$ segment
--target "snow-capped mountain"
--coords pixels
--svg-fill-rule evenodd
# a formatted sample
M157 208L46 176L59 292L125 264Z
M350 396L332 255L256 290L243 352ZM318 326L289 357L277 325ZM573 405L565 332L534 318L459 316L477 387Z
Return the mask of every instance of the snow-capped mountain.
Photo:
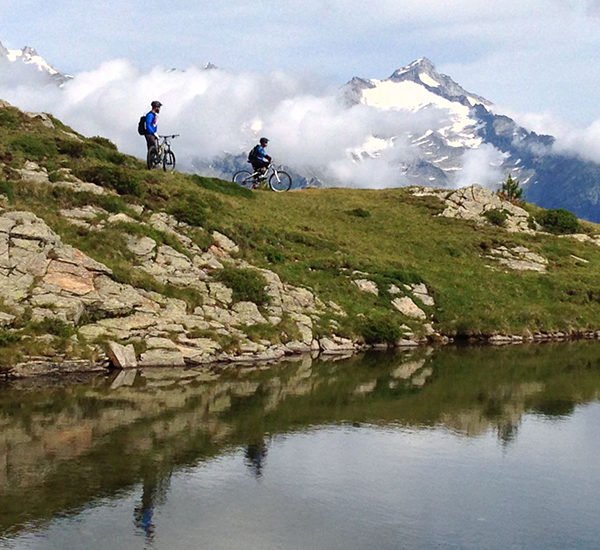
M37 72L41 76L49 77L59 85L72 78L68 75L64 75L51 65L32 47L26 46L21 49L7 49L0 41L0 63L9 63L13 65L12 69L23 69Z
M430 121L439 120L439 124L431 124L423 134L407 136L413 146L420 152L412 163L399 163L398 170L407 183L444 187L477 182L464 181L466 159L473 154L485 150L493 154L480 156L502 175L510 173L522 182L528 199L548 208L568 208L583 217L600 222L600 165L571 156L553 153L553 136L539 135L520 126L509 117L496 113L492 102L463 88L448 76L438 73L430 60L423 58L395 71L389 78L383 80L354 78L343 87L342 96L349 108L356 105L365 105L387 112L401 111L416 114L434 110L446 113L445 117L430 117ZM383 138L374 137L357 158L375 157L385 151L398 136Z
M407 134L407 138L420 153L413 163L398 167L402 175L414 184L448 186L456 184L464 163L464 156L467 151L480 149L486 142L482 131L485 124L481 117L485 113L491 113L492 103L479 95L467 91L449 77L437 72L432 62L426 58L422 58L398 70L385 80L354 78L343 88L342 96L349 107L360 104L384 111L401 111L412 113L434 111L440 114L430 117L430 127L420 135ZM516 167L516 162L511 162L510 155L500 149L496 159L499 169L513 171ZM371 146L365 152L371 156L380 154L398 135L379 142L382 147L379 151ZM527 172L526 179L532 175Z

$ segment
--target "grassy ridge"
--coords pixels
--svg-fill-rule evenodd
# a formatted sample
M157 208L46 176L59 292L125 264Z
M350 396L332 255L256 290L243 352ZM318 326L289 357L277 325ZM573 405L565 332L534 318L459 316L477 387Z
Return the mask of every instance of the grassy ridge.
M252 263L276 271L285 282L312 288L323 301L334 300L350 314L337 320L340 334L359 335L367 317L392 318L394 323L408 322L390 307L389 285L424 282L435 297L436 308L423 308L433 315L434 326L446 334L469 335L547 330L600 329L600 247L549 235L510 234L494 224L482 225L437 216L443 205L434 197L415 197L406 189L375 190L319 189L277 194L265 191L251 192L219 180L175 173L148 172L136 158L122 154L105 138L84 139L56 120L54 130L12 108L0 109L0 191L10 198L10 208L33 210L67 241L115 270L121 280L195 301L188 289L163 289L129 268L131 254L126 250L124 234L135 229L121 226L90 232L70 225L58 212L62 208L94 203L111 212L125 211L140 222L156 211L166 211L192 226L188 234L203 247L210 245L210 230L218 229L240 244L240 255ZM105 196L67 192L44 184L22 183L16 170L27 160L34 160L48 170L51 182L60 180L66 168L79 177L110 189L115 195ZM550 260L548 274L506 271L484 255L499 245L522 245ZM379 284L379 296L363 293L352 282L352 278L368 278ZM144 205L145 213L136 216L128 207L134 204ZM599 227L586 224L586 230L600 232ZM328 324L324 321L321 331L328 332Z

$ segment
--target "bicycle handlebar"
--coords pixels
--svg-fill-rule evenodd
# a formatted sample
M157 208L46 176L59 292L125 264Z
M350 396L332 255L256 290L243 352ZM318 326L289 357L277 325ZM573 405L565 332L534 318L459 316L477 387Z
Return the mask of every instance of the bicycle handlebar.
M181 135L179 134L173 134L171 135L158 135L159 138L173 138L178 137Z

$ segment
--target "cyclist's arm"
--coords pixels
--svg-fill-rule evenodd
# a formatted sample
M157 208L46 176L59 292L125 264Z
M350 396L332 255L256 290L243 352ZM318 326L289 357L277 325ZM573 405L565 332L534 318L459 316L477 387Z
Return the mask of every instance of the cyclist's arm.
M156 123L156 115L151 110L146 116L146 129L149 134L154 134L155 136L158 130Z

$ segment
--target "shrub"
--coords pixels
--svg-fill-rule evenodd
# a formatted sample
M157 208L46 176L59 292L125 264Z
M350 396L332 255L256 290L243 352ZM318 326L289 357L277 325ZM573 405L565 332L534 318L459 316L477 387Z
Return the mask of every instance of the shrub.
M57 139L56 143L57 147L59 153L67 155L74 158L80 158L84 157L86 152L86 148L85 144L81 141L60 139Z
M102 147L116 151L118 150L116 145L108 139L104 137L98 136L93 136L95 137L91 137L89 141L90 141L97 144L102 146Z
M11 203L14 202L14 191L13 186L10 182L4 181L0 181L0 195L5 195Z
M514 201L521 199L523 191L524 190L520 187L520 183L517 179L513 179L511 175L509 174L505 182L503 182L502 186L498 194L503 197L509 200Z
M348 214L356 217L363 218L367 218L371 216L370 212L368 210L361 208L356 208L354 209L349 211Z
M225 267L217 273L216 279L224 284L233 291L233 301L251 301L258 305L262 305L267 304L270 300L269 296L265 289L267 282L262 274L256 270L243 268Z
M276 248L272 247L267 247L264 252L265 252L265 257L268 262L272 264L276 264L285 262L287 258L285 254L280 250Z
M508 219L508 212L503 209L491 209L483 213L483 215L487 220L487 221L493 225L499 226L503 227Z
M552 209L544 212L538 216L537 221L547 232L558 234L563 234L576 233L580 231L580 226L577 217L570 211L563 209Z
M19 342L21 338L18 334L9 331L5 329L0 329L0 347L6 347L12 344Z
M72 336L75 332L75 328L71 325L57 318L47 318L42 320L30 323L29 328L34 334L49 334L60 337L65 338Z
M363 323L359 330L367 344L375 344L382 343L395 344L401 336L401 330L397 321L389 315L372 315L364 318Z
M137 178L138 176L127 170L121 167L101 165L77 169L75 174L81 179L105 187L110 188L122 195L128 195L141 196L141 186Z
M41 160L45 158L52 157L57 155L57 150L56 145L53 140L29 134L16 137L10 142L13 149L22 152L28 159L37 160Z

